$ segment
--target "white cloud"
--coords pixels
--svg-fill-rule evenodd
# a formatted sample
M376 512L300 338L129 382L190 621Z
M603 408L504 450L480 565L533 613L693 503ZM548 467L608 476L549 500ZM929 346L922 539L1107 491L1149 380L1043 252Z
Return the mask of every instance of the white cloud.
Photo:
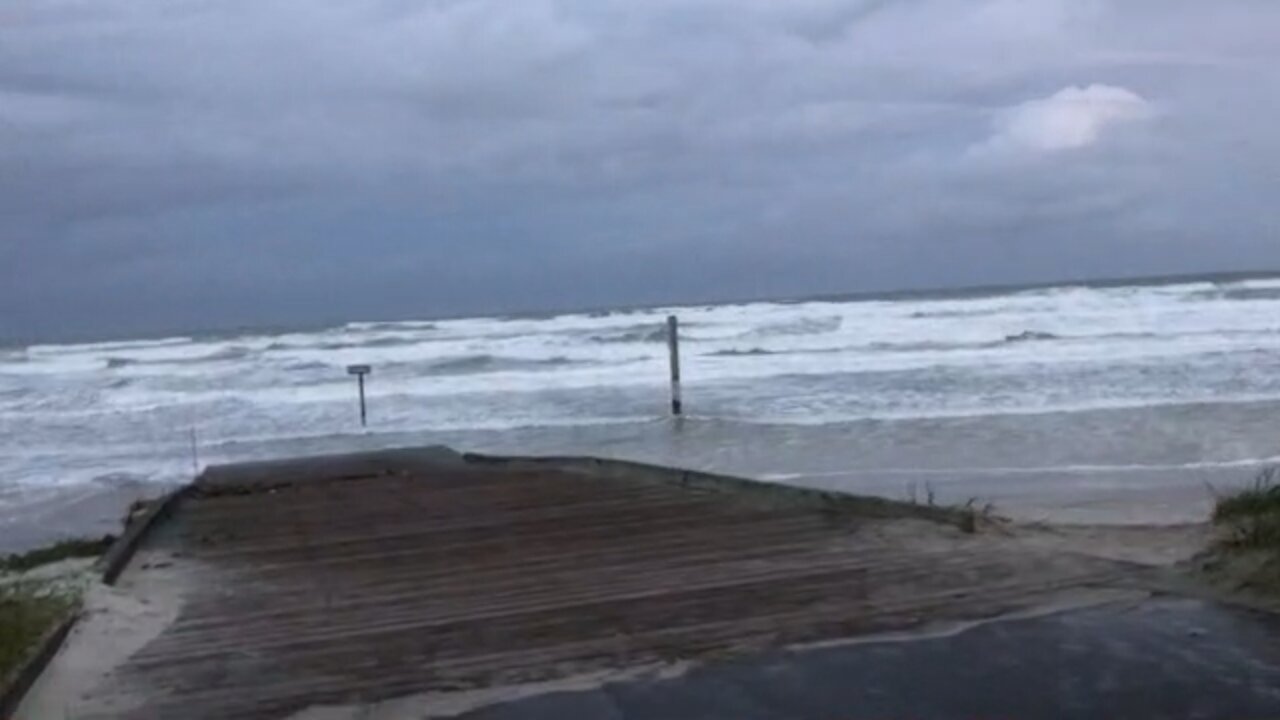
M1095 144L1109 126L1149 118L1153 112L1151 104L1141 96L1125 88L1100 84L1093 84L1086 87L1069 86L1046 98L1031 100L1005 110L995 118L993 135L976 149L985 152L1008 152L1012 151L1055 152L1078 149Z

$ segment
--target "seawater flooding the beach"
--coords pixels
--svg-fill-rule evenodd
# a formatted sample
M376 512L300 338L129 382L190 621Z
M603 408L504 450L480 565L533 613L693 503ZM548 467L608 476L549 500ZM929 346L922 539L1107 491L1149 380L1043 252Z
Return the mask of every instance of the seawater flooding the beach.
M39 536L114 524L121 499L191 478L193 433L199 464L402 445L436 444L500 453L589 454L659 462L800 484L954 503L974 498L1012 516L1076 522L1182 522L1204 519L1214 488L1245 482L1280 454L1280 278L1113 286L1069 286L988 293L661 308L559 316L358 323L316 331L0 348L0 548L35 542ZM687 418L669 419L664 319L670 312L680 315ZM352 363L371 363L368 430L359 427L354 381L344 371Z

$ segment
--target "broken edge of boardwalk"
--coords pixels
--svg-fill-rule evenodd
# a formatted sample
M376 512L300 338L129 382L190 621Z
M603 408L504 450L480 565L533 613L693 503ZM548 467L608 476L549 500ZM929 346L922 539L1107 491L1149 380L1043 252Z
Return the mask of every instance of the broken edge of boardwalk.
M165 495L151 503L142 515L128 521L126 529L99 560L96 566L102 575L102 582L107 585L114 585L152 528L170 515L181 499L192 492L193 485L186 485Z
M754 499L769 507L799 507L866 518L886 519L917 518L953 525L967 530L971 528L975 511L963 508L912 503L871 496L824 490L634 461L582 456L519 457L465 453L462 461L472 464L515 469L549 469L644 482L658 482L678 485L695 491L731 493L742 499Z

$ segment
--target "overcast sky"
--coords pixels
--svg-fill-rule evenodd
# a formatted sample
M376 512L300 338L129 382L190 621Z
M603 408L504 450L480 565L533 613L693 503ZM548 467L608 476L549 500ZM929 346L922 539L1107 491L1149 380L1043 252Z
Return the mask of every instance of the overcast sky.
M235 325L259 325L1025 281L1075 277L1280 268L1280 3L1275 0L438 0L5 0L0 6L0 338L130 334Z

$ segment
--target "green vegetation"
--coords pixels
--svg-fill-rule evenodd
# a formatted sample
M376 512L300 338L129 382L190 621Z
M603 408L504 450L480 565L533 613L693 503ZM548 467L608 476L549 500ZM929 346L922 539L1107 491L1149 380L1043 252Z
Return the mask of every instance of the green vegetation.
M1247 590L1280 596L1280 468L1269 468L1260 474L1251 486L1235 493L1218 497L1213 514L1213 522L1220 534L1216 547L1205 565L1205 569L1220 582L1230 585L1232 589Z
M36 582L16 580L0 581L0 681L6 678L24 662L37 643L79 606L79 593L50 582Z
M1280 551L1280 468L1269 468L1258 476L1252 486L1237 493L1218 498L1213 515L1214 523L1229 533L1224 539L1225 544L1243 548L1264 548Z
M99 539L69 539L23 553L0 556L0 683L24 663L40 641L63 621L78 609L86 576L83 571L42 576L46 573L28 574L31 570L72 558L90 558L100 556L114 539L110 535Z
M0 572L22 572L36 567L71 558L79 558L96 557L104 553L114 540L113 536L108 535L98 539L69 539L23 553L0 557Z

